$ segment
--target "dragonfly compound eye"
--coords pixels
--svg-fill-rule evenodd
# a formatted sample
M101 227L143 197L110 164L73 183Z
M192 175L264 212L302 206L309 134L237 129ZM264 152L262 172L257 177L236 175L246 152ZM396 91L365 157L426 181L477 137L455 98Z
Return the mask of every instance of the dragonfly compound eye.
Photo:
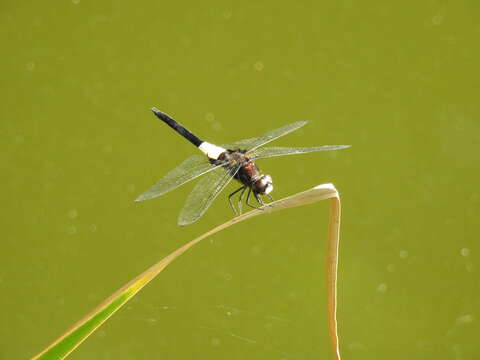
M258 179L255 183L256 192L262 194L269 194L273 189L273 183L272 179L270 175L262 175L262 177Z

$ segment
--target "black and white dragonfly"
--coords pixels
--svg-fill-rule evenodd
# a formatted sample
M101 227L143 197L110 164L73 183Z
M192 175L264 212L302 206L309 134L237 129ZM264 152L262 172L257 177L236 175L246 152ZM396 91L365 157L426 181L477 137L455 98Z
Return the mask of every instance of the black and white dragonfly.
M305 125L308 121L299 121L271 131L259 137L241 140L230 144L218 146L202 140L190 132L184 127L166 114L155 108L151 108L155 115L203 152L207 156L195 155L190 157L168 173L154 185L138 197L136 201L147 200L164 194L202 175L207 174L204 178L200 180L188 197L184 206L180 213L178 221L178 225L188 225L198 220L206 211L218 195L233 178L243 185L228 196L229 202L236 215L241 213L244 194L247 190L246 204L251 207L259 208L249 202L252 193L259 205L265 205L262 196L266 196L273 200L270 194L273 189L273 182L270 175L262 174L255 163L256 159L278 156L289 155L347 148L350 145L330 145L314 147L275 147L259 148L262 146ZM240 192L236 209L232 202L232 196Z

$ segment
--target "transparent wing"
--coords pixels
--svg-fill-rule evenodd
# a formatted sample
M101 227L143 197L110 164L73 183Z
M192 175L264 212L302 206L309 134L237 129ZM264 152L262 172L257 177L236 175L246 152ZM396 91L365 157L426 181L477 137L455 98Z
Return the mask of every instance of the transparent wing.
M154 185L138 197L135 201L141 201L150 199L159 196L168 192L189 181L190 181L199 176L215 169L219 165L214 165L210 164L205 156L199 155L193 155L179 165L168 173Z
M223 148L234 150L239 149L244 150L251 151L261 146L278 138L298 129L303 126L308 122L306 121L299 121L271 131L259 137L241 140L230 144L222 145Z
M239 166L229 171L228 171L222 167L218 167L198 182L188 197L183 208L180 213L178 221L178 224L183 226L188 225L198 220L206 211L221 191L231 180L241 167Z
M337 150L347 148L351 145L324 145L326 146L312 147L270 147L257 149L253 151L248 155L254 159L274 157L275 156L280 156L298 154L314 152L322 151Z

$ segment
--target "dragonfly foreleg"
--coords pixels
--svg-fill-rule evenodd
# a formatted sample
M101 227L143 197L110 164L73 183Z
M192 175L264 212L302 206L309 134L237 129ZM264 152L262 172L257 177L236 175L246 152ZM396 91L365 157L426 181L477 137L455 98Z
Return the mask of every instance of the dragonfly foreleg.
M263 210L263 209L257 206L253 205L249 202L250 196L251 192L252 194L252 190L250 187L247 195L246 204L252 208L256 209ZM258 194L257 194L254 192L253 192L255 197L257 201L261 204L261 202L259 200Z
M271 203L265 203L261 197L261 195L256 193L254 193L256 199L258 203L262 205L263 207L267 207L271 206ZM264 194L264 195L268 196L269 200L272 202L274 201L273 197L269 194ZM263 211L263 208L262 209Z
M250 195L252 192L252 188L249 187L248 189L247 200L245 202L247 205L254 209L263 210L257 206L250 204ZM255 196L256 198L257 196L254 192Z
M264 206L266 205L263 200L260 196L259 194L255 193L254 194L254 195L257 201L260 205Z
M242 192L240 196L241 197L246 188L247 187L243 186L241 187L230 194L228 197L229 202L232 209L235 215L237 215L239 214L235 208L232 202L232 196L239 192L239 191L243 191ZM241 213L241 208L240 210L240 215Z

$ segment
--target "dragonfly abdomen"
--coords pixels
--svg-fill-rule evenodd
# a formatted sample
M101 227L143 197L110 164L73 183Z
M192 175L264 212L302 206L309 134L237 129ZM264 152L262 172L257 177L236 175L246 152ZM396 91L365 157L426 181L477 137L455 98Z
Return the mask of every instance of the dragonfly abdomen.
M201 151L211 159L218 159L221 153L227 150L207 142L202 140L195 135L189 131L182 125L175 120L170 117L166 114L153 107L152 110L156 116L177 132L179 134L201 150Z
M153 111L155 115L169 126L186 139L196 146L199 147L204 141L200 139L189 131L182 125L170 117L166 114L153 107L151 110Z

